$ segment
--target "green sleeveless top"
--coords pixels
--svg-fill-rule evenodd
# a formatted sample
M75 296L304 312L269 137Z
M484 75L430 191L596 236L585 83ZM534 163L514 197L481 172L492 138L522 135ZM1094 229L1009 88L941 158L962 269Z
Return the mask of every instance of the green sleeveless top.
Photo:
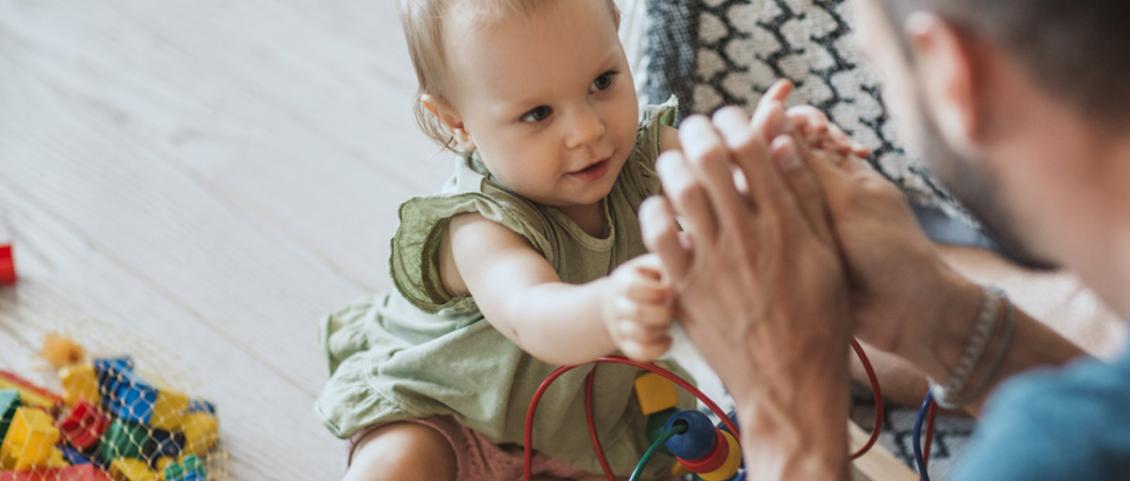
M604 239L590 236L556 208L536 204L511 193L495 182L480 162L469 156L458 161L455 174L440 195L411 199L400 207L400 226L392 241L391 273L397 290L364 299L327 316L322 322L322 342L332 375L316 403L316 410L332 433L345 439L369 425L447 414L498 444L522 444L526 411L535 389L557 367L535 360L486 322L471 296L449 296L440 280L438 251L451 217L471 211L509 228L523 237L548 260L565 283L584 283L609 275L618 265L645 253L637 212L644 199L661 191L654 165L659 153L660 125L673 125L677 107L674 98L661 105L647 107L638 131L636 147L603 204L609 233ZM599 435L614 472L629 475L647 447L646 420L634 396L633 383L639 371L629 366L601 364L595 379L594 412ZM585 426L583 385L590 367L583 367L560 377L541 400L534 426L533 448L591 473L601 472ZM657 459L649 465L648 478L669 475L672 459ZM696 405L690 394L680 393L680 408L689 409Z

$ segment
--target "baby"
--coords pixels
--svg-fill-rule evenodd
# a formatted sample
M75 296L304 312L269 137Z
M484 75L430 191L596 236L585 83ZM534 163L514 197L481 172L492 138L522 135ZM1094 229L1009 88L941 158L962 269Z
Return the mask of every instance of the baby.
M655 257L646 254L636 214L641 202L661 189L653 164L661 151L678 147L674 101L646 108L642 120L628 62L617 35L619 13L612 0L402 0L402 21L419 82L417 117L423 130L445 147L460 153L453 176L440 195L408 200L400 209L401 224L392 241L391 273L397 290L349 306L324 319L322 337L332 374L316 405L330 431L353 442L347 480L510 480L520 478L525 414L535 389L557 365L584 363L619 352L637 360L652 361L669 350L673 300ZM601 471L586 429L583 388L587 367L562 376L541 401L535 425L533 470L540 479L588 479ZM597 370L593 411L604 451L617 476L630 474L647 447L646 422L632 391L637 368L607 365ZM643 479L670 478L671 458L657 459L648 466ZM693 398L680 393L679 409L694 408Z

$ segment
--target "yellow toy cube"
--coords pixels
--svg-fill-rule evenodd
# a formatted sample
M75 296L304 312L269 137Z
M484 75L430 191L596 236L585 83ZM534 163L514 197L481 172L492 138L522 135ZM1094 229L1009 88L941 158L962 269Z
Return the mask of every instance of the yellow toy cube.
M178 392L162 388L158 390L158 396L153 408L150 425L156 428L169 431L180 429L185 412L188 409L190 401L186 395Z
M676 407L678 403L678 393L676 385L658 374L649 372L638 377L635 381L635 392L643 415L649 415Z
M205 412L193 412L184 416L181 425L181 429L186 438L184 453L202 456L208 453L215 445L219 437L219 426L218 419L212 414Z
M145 462L138 459L130 458L118 458L111 462L110 469L110 475L117 481L159 481L159 476L155 471L151 470Z
M76 364L61 368L59 372L60 380L63 387L63 397L65 404L72 405L80 401L85 401L96 406L101 404L95 370L92 364Z
M38 409L22 407L17 409L5 438L0 447L0 469L11 470L24 470L37 467L47 467L60 437L58 429L53 425L53 420L50 415Z

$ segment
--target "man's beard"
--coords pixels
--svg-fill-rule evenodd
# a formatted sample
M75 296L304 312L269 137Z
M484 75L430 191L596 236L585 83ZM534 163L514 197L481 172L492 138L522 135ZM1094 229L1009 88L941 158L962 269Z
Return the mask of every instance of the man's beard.
M1039 256L1021 239L1010 215L1006 212L997 195L996 178L982 167L983 163L974 162L961 156L946 144L936 124L924 114L926 106L920 101L918 112L924 112L919 117L917 127L919 131L918 141L928 166L943 184L981 224L987 235L995 241L999 253L1013 262L1026 268L1044 271L1057 270L1058 266L1053 262Z

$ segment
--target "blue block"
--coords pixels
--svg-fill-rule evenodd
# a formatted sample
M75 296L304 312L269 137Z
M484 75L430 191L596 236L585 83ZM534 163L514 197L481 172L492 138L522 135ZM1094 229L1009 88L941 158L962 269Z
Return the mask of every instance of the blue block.
M61 444L60 448L66 461L72 465L91 464L91 460L81 452L75 448L67 444Z
M673 436L666 443L666 447L671 454L685 460L692 461L701 459L713 452L717 441L716 428L706 415L697 411L680 411L669 418L663 431L671 430L678 424L686 425L687 432Z
M216 414L216 409L214 404L208 401L201 399L195 399L191 400L189 406L187 410L189 412L206 412L210 414Z
M115 396L110 405L110 411L115 414L118 418L140 424L148 424L152 417L153 407L157 400L158 390L133 373L125 374L124 380L118 383L118 389Z
M93 362L96 373L99 391L103 409L111 410L113 406L113 401L116 395L127 376L133 373L134 365L131 357L113 358L95 359Z

